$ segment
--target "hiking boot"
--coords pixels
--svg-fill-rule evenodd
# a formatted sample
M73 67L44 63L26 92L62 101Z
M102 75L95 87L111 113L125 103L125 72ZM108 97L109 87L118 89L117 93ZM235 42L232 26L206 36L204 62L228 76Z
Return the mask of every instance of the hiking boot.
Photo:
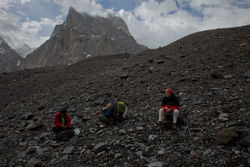
M175 129L173 130L177 129L176 123L173 123L172 125L172 129Z
M165 128L164 127L164 125L162 121L159 121L158 123L158 127L161 129Z

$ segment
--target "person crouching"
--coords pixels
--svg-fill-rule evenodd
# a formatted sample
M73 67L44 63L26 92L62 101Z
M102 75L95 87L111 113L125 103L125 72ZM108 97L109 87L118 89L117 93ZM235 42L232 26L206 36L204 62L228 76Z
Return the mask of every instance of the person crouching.
M112 104L113 103L108 102L110 101L106 99L104 99L101 101L102 109L100 113L100 111L96 112L96 115L99 115L99 120L104 124L110 125L108 124L114 124L115 110Z
M70 139L74 134L74 129L75 128L71 127L71 120L68 114L67 113L67 107L63 107L63 108L59 110L59 112L55 114L54 119L54 125L53 130L56 135L56 140L59 141L66 141Z

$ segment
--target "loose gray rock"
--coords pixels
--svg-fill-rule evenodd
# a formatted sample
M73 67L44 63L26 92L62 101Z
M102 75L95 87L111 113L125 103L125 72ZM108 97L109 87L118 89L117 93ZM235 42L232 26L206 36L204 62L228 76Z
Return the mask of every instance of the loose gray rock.
M29 124L26 129L29 130L34 131L39 129L44 126L43 125L42 121L38 118L34 117L36 118L33 118L33 119Z
M164 167L165 165L163 162L159 161L155 162L153 162L147 165L149 167Z
M241 140L240 144L243 146L248 147L250 147L250 135Z
M102 143L98 143L97 146L96 144L93 150L96 154L97 153L106 149L107 147L107 143L101 142Z
M157 64L162 64L166 61L164 60L159 60L158 59Z
M118 158L121 157L122 154L120 153L116 153L114 157L115 157L116 160Z
M72 152L75 148L75 146L67 146L63 151L62 153L65 154L71 154Z
M226 79L231 79L233 76L230 74L226 75L223 77Z
M223 144L227 144L231 142L235 137L238 137L238 134L235 127L232 127L228 128L224 130L223 130L219 133L217 137L217 141Z
M219 118L220 121L225 122L223 121L228 121L229 119L229 115L226 113L220 113Z
M27 163L27 166L30 167L35 167L40 165L42 161L39 159L31 159L33 160L29 160Z
M250 78L250 70L249 70L242 75L246 78Z
M124 129L120 129L119 132L121 134L126 134L126 130Z

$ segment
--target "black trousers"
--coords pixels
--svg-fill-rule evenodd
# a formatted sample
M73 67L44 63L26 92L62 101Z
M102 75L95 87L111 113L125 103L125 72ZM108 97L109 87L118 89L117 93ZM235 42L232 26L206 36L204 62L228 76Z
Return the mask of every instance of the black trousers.
M65 128L59 127L54 127L52 130L54 131L55 135L56 138L54 138L58 141L67 141L74 136L74 127L69 127Z

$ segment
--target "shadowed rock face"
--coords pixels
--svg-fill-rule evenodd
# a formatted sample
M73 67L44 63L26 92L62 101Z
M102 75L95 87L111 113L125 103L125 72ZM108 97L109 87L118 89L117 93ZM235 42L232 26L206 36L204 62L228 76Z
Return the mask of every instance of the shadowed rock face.
M0 161L2 166L65 166L202 166L210 167L219 166L249 166L249 150L250 96L249 92L250 74L250 26L206 31L193 34L183 38L167 46L158 49L145 51L133 56L125 54L93 57L69 66L50 67L17 71L0 76L0 93L1 97L0 104ZM189 126L178 126L174 131L168 123L162 130L157 126L158 112L164 91L168 87L172 88L176 95L181 100L180 111ZM128 119L116 125L104 127L99 125L96 112L101 110L100 100L106 98L112 101L116 98L128 103ZM72 126L79 128L81 132L68 142L57 143L53 141L54 135L52 131L53 125L53 117L65 102L69 105L68 113L72 119Z
M49 40L44 43L44 44L29 55L28 55L26 59L22 65L22 68L31 68L47 66L60 65L66 65L75 63L85 59L89 57L105 55L111 55L123 53L135 54L144 50L147 49L145 46L137 44L134 38L130 34L127 27L126 23L120 18L111 15L106 18L101 17L97 16L91 16L85 13L79 13L74 8L70 8L68 15L64 24L56 26Z
M0 37L0 73L5 72L9 72L15 70L20 64L23 58L17 53Z

